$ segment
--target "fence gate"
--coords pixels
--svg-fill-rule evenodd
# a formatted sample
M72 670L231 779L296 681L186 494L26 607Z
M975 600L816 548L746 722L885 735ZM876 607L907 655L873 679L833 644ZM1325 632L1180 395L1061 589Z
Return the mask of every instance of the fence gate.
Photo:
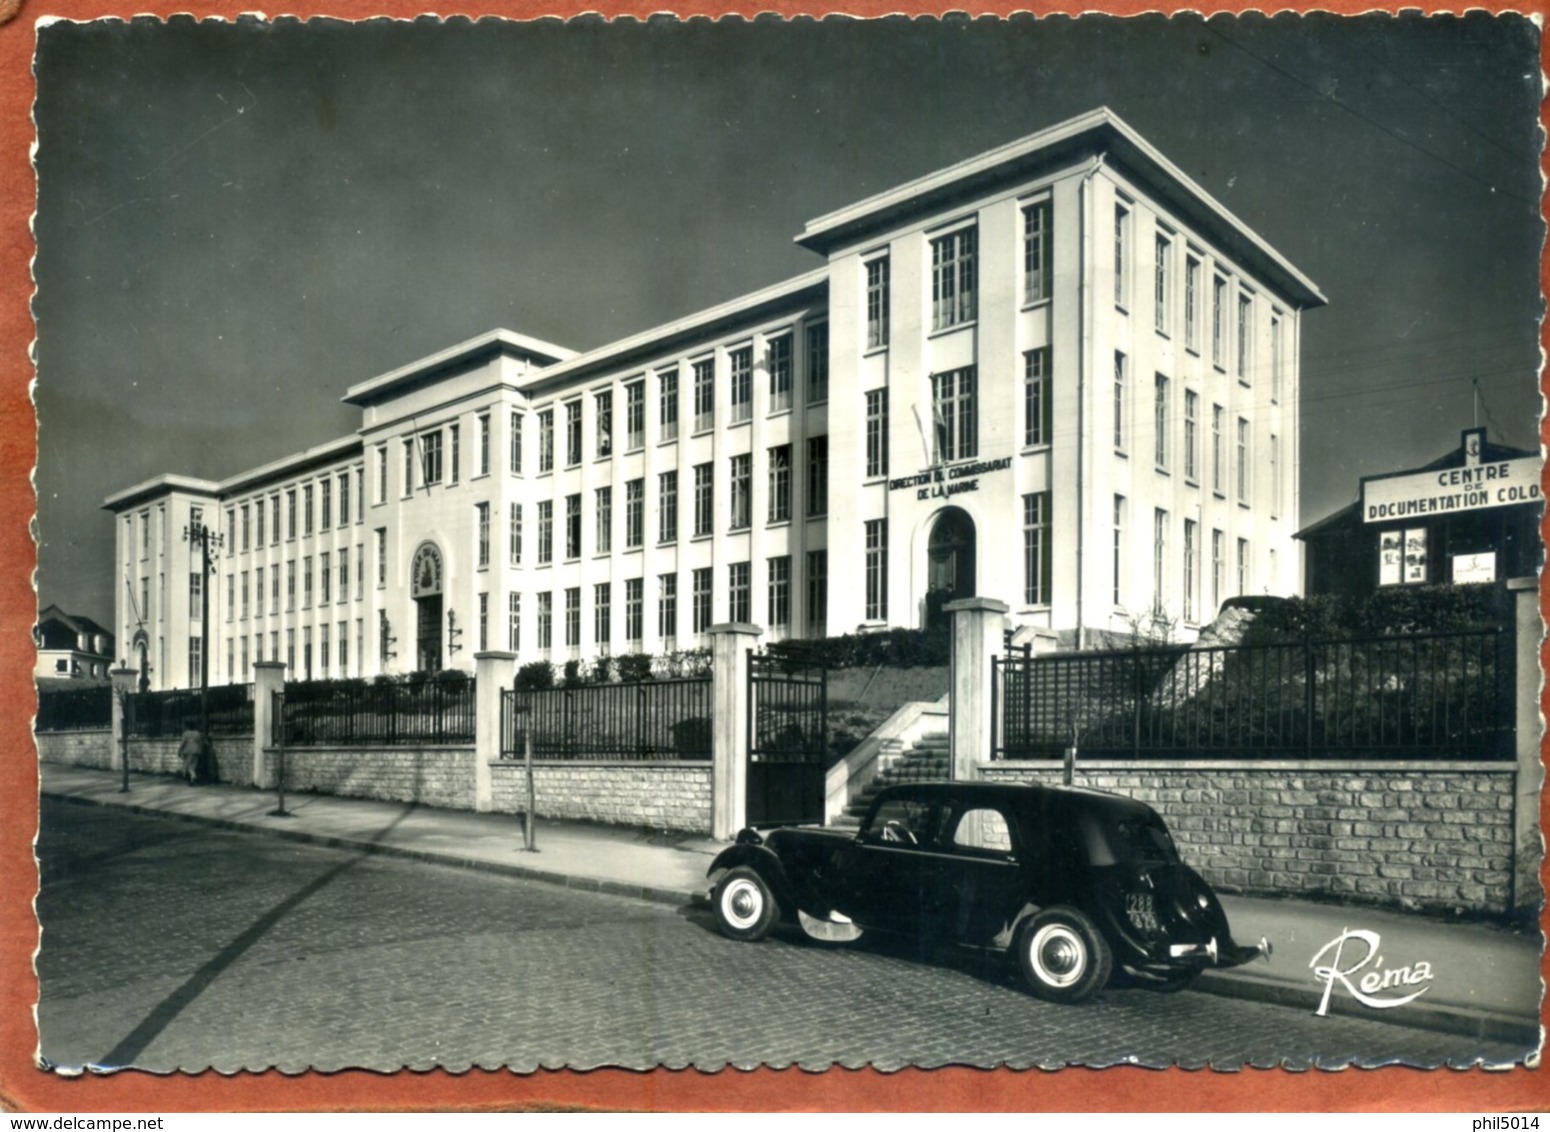
M804 651L792 646L772 646L769 650L751 653L748 672L749 717L747 789L747 821L751 824L822 822L824 815L824 785L827 757L827 669Z

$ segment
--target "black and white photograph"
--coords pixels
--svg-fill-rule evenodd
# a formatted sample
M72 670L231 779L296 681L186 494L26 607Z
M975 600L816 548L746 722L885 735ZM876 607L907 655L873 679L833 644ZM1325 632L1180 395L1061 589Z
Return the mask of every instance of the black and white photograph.
M1541 972L1541 25L1521 14L538 19L51 18L36 10L36 748L40 767L37 1061L47 1073L752 1068L1505 1068L1539 1063Z

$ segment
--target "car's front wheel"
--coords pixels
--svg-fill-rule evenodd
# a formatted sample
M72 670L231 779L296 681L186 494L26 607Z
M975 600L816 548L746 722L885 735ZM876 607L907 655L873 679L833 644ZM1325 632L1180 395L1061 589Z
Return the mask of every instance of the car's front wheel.
M718 927L723 934L733 939L744 941L755 941L764 937L777 919L779 908L773 893L762 876L750 866L739 866L728 871L716 886L713 895L713 905Z
M1086 1000L1106 985L1112 972L1112 951L1089 917L1074 907L1056 907L1044 911L1029 919L1020 930L1013 945L1022 978L1034 994L1051 1002L1076 1003Z

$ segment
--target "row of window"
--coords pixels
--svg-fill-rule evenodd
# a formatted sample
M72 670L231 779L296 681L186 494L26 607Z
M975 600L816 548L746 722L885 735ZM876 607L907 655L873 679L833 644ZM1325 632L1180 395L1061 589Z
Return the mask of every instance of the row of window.
M301 653L297 652L298 636L295 628L284 630L284 660L288 670L300 679L328 678L336 673L339 678L350 676L351 656L351 621L341 619L336 625L322 624L317 627L317 649L315 653L313 626L302 626L300 633ZM250 638L245 635L226 639L226 676L228 681L250 681L251 663L265 660L265 633L254 633ZM353 620L354 656L365 660L364 618ZM267 633L268 659L273 662L281 661L281 634L278 629ZM201 658L202 642L197 636L189 641L189 673L197 673Z
M283 537L290 541L334 528L346 526L353 521L364 522L363 467L323 474L314 482L291 487L226 508L224 543L227 555L242 553L268 545L278 545ZM201 508L192 507L189 527L198 528Z
M1221 530L1214 528L1211 532L1208 612L1213 615L1227 596L1246 594L1249 588L1250 544L1246 538L1236 538L1235 578L1236 588L1231 595L1226 591L1227 535ZM1199 523L1186 517L1183 524L1183 621L1196 625L1202 618L1197 603L1200 595L1199 560L1202 549L1199 543ZM1153 610L1158 613L1163 612L1169 570L1172 559L1169 543L1173 520L1167 510L1156 508L1153 512ZM1121 607L1125 584L1127 499L1115 494L1113 502L1113 586L1112 601Z
M312 609L315 594L319 606L350 600L350 549L342 547L336 551L304 556L300 560L292 559L284 562L283 581L284 612L293 612L297 607L299 575L301 609ZM268 615L278 615L282 609L282 571L279 563L269 568L227 572L225 621L245 620L266 615L266 594ZM200 620L203 577L197 570L189 575L189 593L191 619ZM364 598L364 544L355 544L354 599L358 601ZM379 581L381 572L381 553L385 531L379 531Z

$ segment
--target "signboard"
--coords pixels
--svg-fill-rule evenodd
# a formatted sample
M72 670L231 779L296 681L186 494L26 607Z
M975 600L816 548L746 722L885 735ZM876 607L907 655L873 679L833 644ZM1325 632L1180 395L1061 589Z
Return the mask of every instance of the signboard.
M945 497L979 490L980 477L988 473L1005 470L1011 467L1010 456L955 465L947 468L936 467L921 473L888 480L888 491L915 488L917 499L924 500L933 497Z
M1457 584L1472 583L1490 583L1496 581L1496 552L1453 555L1452 560L1453 582Z
M1423 584L1428 580L1427 532L1424 527L1380 532L1380 585Z
M1385 522L1529 503L1538 503L1542 497L1540 486L1542 459L1530 456L1460 467L1367 480L1362 484L1362 508L1364 522Z

